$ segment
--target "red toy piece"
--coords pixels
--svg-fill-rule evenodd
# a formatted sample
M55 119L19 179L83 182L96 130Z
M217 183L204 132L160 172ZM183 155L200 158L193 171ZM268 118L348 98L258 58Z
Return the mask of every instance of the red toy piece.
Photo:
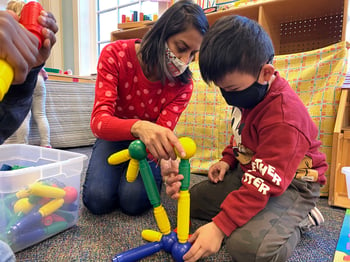
M67 186L62 189L66 192L66 193L64 197L64 202L67 203L73 203L77 198L78 194L77 190L73 187L71 186Z
M39 42L38 49L40 49L42 45L42 28L43 28L38 22L38 17L39 17L42 10L44 10L40 3L36 2L30 2L26 4L25 4L21 12L19 23L23 25L24 27L38 38Z

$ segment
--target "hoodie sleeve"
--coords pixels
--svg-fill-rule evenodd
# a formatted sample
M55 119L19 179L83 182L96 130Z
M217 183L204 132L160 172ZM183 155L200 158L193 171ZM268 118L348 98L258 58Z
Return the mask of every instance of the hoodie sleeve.
M42 66L38 66L40 67L33 68L29 73L24 83L16 85L11 85L8 92L0 103L0 145L17 130L30 110L32 103L33 92L36 84L38 74Z

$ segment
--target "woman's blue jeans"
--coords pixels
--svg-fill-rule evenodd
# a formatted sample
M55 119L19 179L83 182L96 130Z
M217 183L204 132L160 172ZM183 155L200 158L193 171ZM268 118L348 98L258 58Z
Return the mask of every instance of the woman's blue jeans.
M135 181L130 183L126 179L126 173L129 161L116 165L110 165L107 161L108 157L112 154L127 148L132 141L121 141L115 142L97 139L94 145L86 174L85 181L83 185L83 192L82 196L84 205L94 214L104 214L109 213L118 208L123 212L129 215L138 215L152 208L152 206L148 198L146 190L140 172ZM150 165L159 193L162 185L162 180L159 167L155 161L147 161Z

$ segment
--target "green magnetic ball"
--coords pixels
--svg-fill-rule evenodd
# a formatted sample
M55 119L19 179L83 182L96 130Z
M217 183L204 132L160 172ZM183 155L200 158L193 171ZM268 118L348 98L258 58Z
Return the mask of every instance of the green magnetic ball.
M132 142L131 143L128 148L130 156L135 159L140 161L141 160L145 159L147 156L146 148L144 143L140 140L136 140Z

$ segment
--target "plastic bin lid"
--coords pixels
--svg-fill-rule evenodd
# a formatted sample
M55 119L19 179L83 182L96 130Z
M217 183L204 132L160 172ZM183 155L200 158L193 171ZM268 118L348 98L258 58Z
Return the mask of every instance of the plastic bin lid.
M345 166L347 167L342 167L341 171L343 174L350 175L350 166Z

